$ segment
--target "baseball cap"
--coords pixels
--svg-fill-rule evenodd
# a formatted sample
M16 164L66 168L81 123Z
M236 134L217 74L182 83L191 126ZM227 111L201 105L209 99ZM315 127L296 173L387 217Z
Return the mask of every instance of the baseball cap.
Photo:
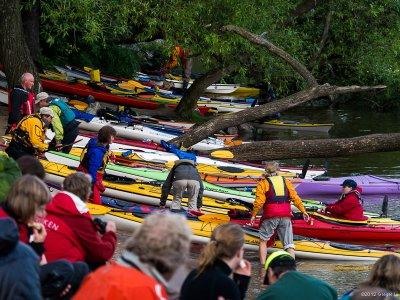
M39 113L43 115L48 115L52 117L54 117L54 113L52 109L49 107L44 107L40 108L40 109Z
M48 99L49 97L48 93L44 92L39 92L41 93L38 93L36 97L35 104L39 103L42 100Z
M278 266L286 266L290 267L296 265L295 259L287 252L282 250L278 250L280 251L276 251L269 255L267 259L266 260L264 267L265 270L268 271L268 268L272 268ZM267 271L263 282L266 286L267 285L269 284L268 273Z
M354 189L358 186L357 185L356 181L355 181L351 179L348 179L344 180L342 184L340 185L344 187L346 186L347 187L352 187L350 188Z

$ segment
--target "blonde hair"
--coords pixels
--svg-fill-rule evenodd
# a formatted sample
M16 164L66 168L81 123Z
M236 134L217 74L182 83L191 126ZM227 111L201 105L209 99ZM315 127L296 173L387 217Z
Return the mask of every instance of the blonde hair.
M147 217L141 226L127 242L125 248L126 250L135 254L139 257L140 261L144 263L148 263L155 267L161 274L166 274L174 271L185 262L189 254L191 231L184 217L176 214L156 212Z
M63 189L68 192L72 193L80 198L81 200L86 201L91 192L91 179L90 175L82 173L83 172L76 172L66 177L63 183Z
M375 263L369 276L368 280L360 286L380 287L396 293L400 293L400 255L390 254L382 257Z
M215 263L216 259L229 258L227 259L233 258L238 251L243 247L244 243L244 233L242 229L238 224L230 223L227 223L220 225L213 230L210 241L204 248L200 255L198 263L198 274L200 274L206 269Z
M30 221L35 215L37 207L47 204L51 200L51 196L49 190L42 180L35 176L31 175L24 175L17 179L12 186L10 191L5 199L5 203L12 213L18 222L26 223Z
M271 176L277 175L277 173L279 170L279 163L275 161L270 161L272 162L267 162L265 165L265 173L264 175L268 177Z

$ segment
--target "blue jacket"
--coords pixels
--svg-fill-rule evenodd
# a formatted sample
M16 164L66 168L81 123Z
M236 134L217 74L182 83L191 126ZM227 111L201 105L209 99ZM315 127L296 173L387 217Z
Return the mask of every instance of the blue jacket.
M38 263L39 259L30 247L19 241L19 236L17 226L11 218L0 218L0 299L4 300L13 299L42 299L41 292L41 287L39 277L39 267Z
M99 145L97 138L91 138L88 143L86 147L87 147L87 151L82 160L82 165L88 172L92 178L92 184L96 183L97 171L103 171L105 167L104 164L105 154L106 156L110 146Z

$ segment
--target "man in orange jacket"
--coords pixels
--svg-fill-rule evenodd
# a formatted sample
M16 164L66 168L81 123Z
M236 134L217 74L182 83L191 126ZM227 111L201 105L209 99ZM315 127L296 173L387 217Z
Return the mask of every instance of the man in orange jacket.
M305 220L309 219L303 204L290 181L281 176L278 176L279 166L278 162L268 162L265 168L265 178L258 183L256 190L256 198L254 203L251 221L252 226L256 216L260 209L263 208L259 232L260 236L259 255L261 265L265 263L267 255L267 241L273 236L276 231L283 245L284 249L294 257L295 253L294 249L292 223L291 222L292 213L291 208L291 201L302 212Z

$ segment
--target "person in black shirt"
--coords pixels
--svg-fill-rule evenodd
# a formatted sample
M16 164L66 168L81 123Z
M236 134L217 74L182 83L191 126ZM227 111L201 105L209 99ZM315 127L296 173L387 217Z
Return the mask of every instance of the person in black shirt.
M182 285L180 299L200 300L214 300L220 297L233 300L244 299L250 279L251 271L251 263L243 259L244 233L239 225L231 223L226 223L215 228L212 234L210 243L206 245L201 254L199 260L198 267L189 274ZM233 272L233 279L229 276Z

